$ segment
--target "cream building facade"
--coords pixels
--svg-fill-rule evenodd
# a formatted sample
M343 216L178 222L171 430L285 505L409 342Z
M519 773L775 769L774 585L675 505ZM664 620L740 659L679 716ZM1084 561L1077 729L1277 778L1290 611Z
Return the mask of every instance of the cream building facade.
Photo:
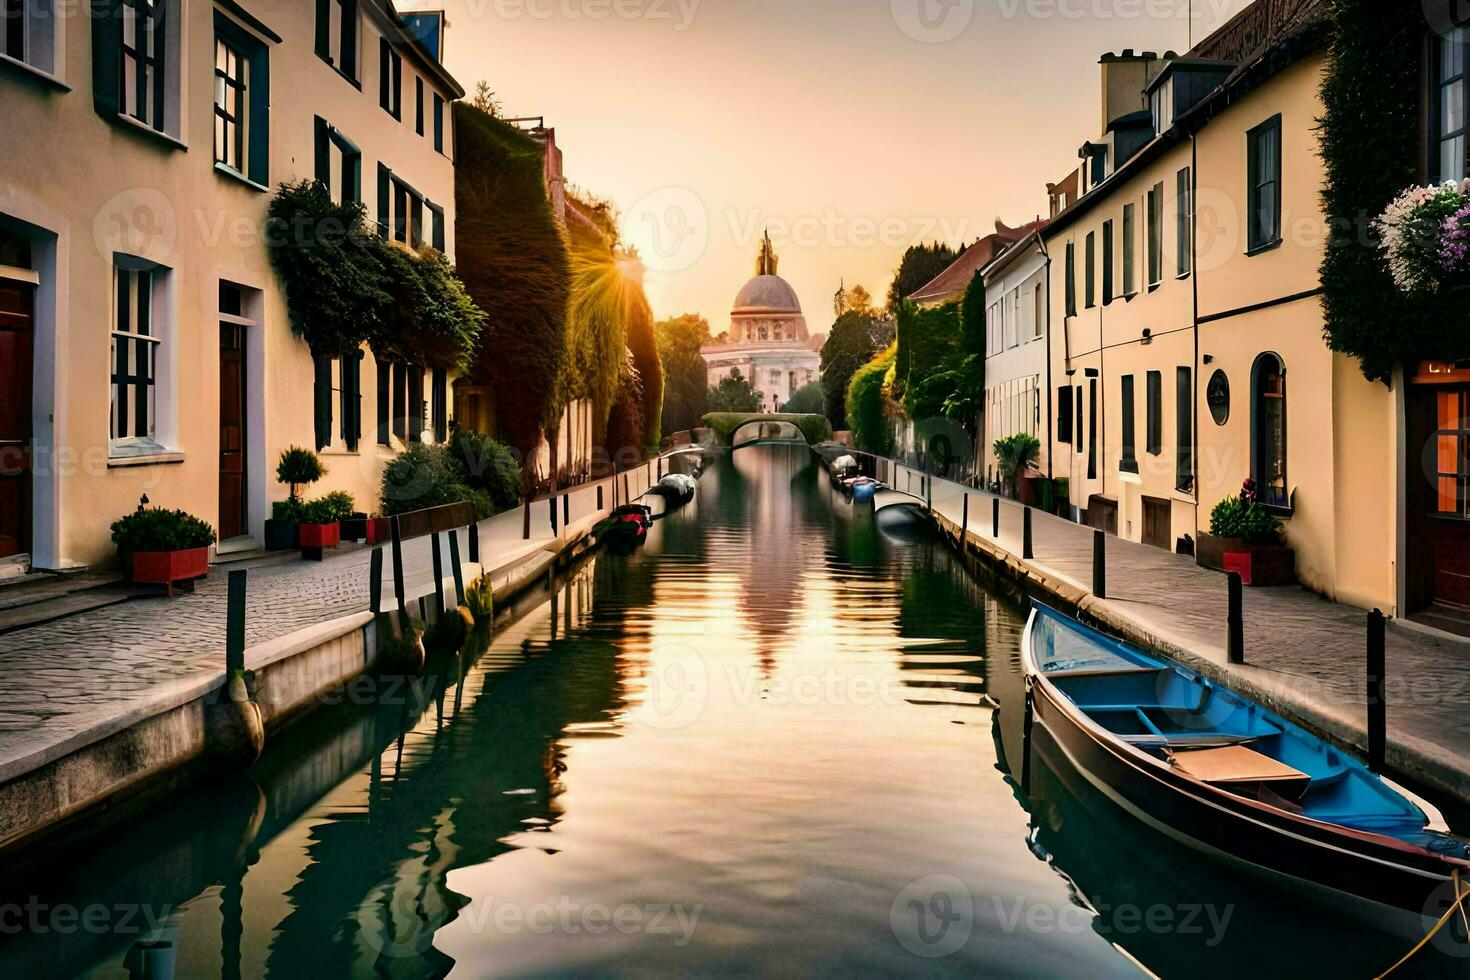
M1052 472L1066 482L1073 516L1126 538L1190 552L1216 504L1254 478L1262 501L1282 520L1301 583L1335 600L1395 610L1396 409L1394 392L1364 380L1355 361L1326 349L1317 273L1323 255L1322 172L1314 129L1322 110L1318 94L1324 66L1320 5L1261 0L1187 54L1144 69L1115 55L1102 62L1107 138L1083 144L1084 174L1094 153L1099 164L1085 194L1057 215L1044 233L1050 254L1054 426ZM1148 105L1149 138L1118 147L1119 119L1136 120L1137 104ZM1127 86L1109 77L1121 64L1134 76Z
M1049 343L1048 260L1038 228L1000 254L982 270L986 291L985 397L982 416L981 469L988 481L998 478L999 466L993 447L996 440L1019 433L1029 434L1039 440L1037 471L1049 473L1051 404Z
M319 448L330 474L311 491L348 490L366 512L375 509L383 464L412 439L445 437L449 415L446 377L417 365L379 361L366 348L355 357L315 357L291 327L265 244L265 212L277 184L316 177L338 198L360 199L385 235L433 244L453 258L454 169L449 103L464 93L429 50L442 51L442 19L409 31L387 0L174 0L114 0L74 16L54 16L59 5L24 4L21 42L0 59L0 96L12 138L0 148L0 320L12 373L0 399L10 449L0 482L0 553L45 569L94 564L110 559L109 523L147 496L154 505L185 508L220 529L220 550L257 546L272 502L287 492L274 481L275 458L289 444Z
M708 366L708 384L713 386L737 369L761 394L763 411L777 412L796 390L820 377L820 353L812 349L804 315L793 287L777 274L778 260L768 235L763 238L756 265L756 275L743 286L734 301L727 343L707 345L700 351Z

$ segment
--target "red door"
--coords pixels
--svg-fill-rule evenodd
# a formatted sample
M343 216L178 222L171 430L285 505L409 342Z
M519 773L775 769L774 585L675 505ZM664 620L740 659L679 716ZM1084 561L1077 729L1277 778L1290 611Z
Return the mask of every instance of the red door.
M218 537L224 540L247 533L245 461L245 391L244 326L220 322L220 436Z
M8 280L0 280L0 558L29 553L31 545L31 474L33 335L33 286Z

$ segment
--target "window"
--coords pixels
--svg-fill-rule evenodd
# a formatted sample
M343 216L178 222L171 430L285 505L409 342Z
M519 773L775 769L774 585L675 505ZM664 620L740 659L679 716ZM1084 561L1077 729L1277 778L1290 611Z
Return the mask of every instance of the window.
M407 369L408 385L408 405L409 413L408 422L409 430L408 437L410 442L420 442L426 425L427 408L424 395L424 368L417 365L409 365Z
M55 71L55 54L59 19L50 3L38 3L33 0L0 0L0 54L49 74Z
M424 85L422 76L415 76L415 87L416 95L415 104L416 134L422 137L425 133L425 118Z
M1247 133L1249 153L1248 172L1248 251L1254 251L1280 243L1280 174L1281 152L1281 117L1278 115Z
M1095 304L1095 290L1094 286L1095 272L1095 234L1089 231L1085 240L1085 285L1084 299L1086 308L1093 308Z
M377 415L377 444L385 446L391 446L392 416L391 396L392 392L391 378L392 367L386 359L376 357Z
M392 174L391 170L380 163L378 167L378 221L381 232L391 240L417 246L423 242L424 220L425 209L435 207L409 185Z
M1076 299L1075 268L1075 246L1074 242L1067 242L1065 249L1065 258L1064 269L1065 281L1064 286L1065 316L1075 316L1077 312Z
M120 259L114 267L111 344L111 390L110 455L123 455L156 451L161 448L158 437L158 376L163 339L158 308L164 271L137 261Z
M355 82L357 77L357 0L316 0L316 53L350 80Z
M1180 366L1176 371L1176 489L1188 493L1193 492L1194 483L1192 450L1193 446L1193 428L1192 407L1193 403L1192 368Z
M120 83L121 108L124 113L155 129L163 130L165 91L163 61L165 24L163 13L163 0L123 0L121 8L122 22L121 59L122 75Z
M1136 455L1136 421L1134 381L1134 375L1125 375L1120 378L1121 386L1121 426L1122 448L1120 463L1120 471L1138 474L1138 465Z
M313 391L315 448L320 451L330 445L331 441L332 406L335 394L334 379L334 356L313 352Z
M1437 428L1434 435L1435 461L1433 469L1435 513L1463 518L1470 517L1470 387L1444 387L1435 391Z
M315 177L328 191L332 199L341 203L361 201L361 154L357 146L349 140L338 130L320 117L315 117L315 154Z
M1289 494L1286 479L1286 395L1283 363L1277 355L1267 352L1258 357L1252 369L1252 478L1256 481L1258 500L1266 505L1284 508L1289 507Z
M387 37L381 37L380 42L380 106L396 119L401 120L402 76L402 57L393 47Z
M407 391L408 367L401 362L393 365L392 408L392 420L393 434L397 436L401 442L407 442L409 433Z
M1190 170L1187 166L1176 173L1175 217L1176 231L1176 262L1177 274L1181 276L1187 275L1191 271L1192 257L1192 243L1190 205L1191 198L1190 177Z
M1006 295L1003 301L1005 314L1003 318L1004 322L1004 348L1009 349L1016 346L1018 342L1019 326L1017 319L1015 304L1015 292Z
M1152 455L1159 455L1162 450L1161 394L1162 376L1160 371L1148 371L1146 375L1146 452Z
M1097 478L1097 440L1098 418L1098 381L1096 377L1089 379L1088 401L1089 415L1087 442L1088 446L1087 478L1091 480Z
M439 93L433 93L433 129L434 149L439 153L444 153L444 119L445 101Z
M1033 298L1032 307L1033 311L1031 339L1040 339L1043 332L1043 326L1046 322L1047 312L1044 303L1043 286L1042 282L1038 281L1033 285Z
M1447 34L1434 36L1435 46L1433 57L1434 83L1432 87L1434 143L1431 147L1429 165L1438 181L1458 181L1466 176L1467 147L1466 142L1466 44L1470 37L1465 27L1457 27Z
M1134 264L1135 244L1135 205L1131 203L1123 205L1123 241L1122 245L1123 253L1122 263L1123 267L1123 291L1125 296L1131 296L1136 292Z
M245 169L244 152L246 129L245 95L246 89L246 61L242 54L223 39L216 39L214 129L214 160L242 173Z
M431 246L442 253L446 252L446 230L444 208L430 203L425 204L431 215Z
M1073 430L1075 450L1080 453L1083 449L1083 390L1080 384L1075 387L1073 402L1075 421Z
M1061 443L1068 444L1072 443L1072 389L1070 385L1064 385L1059 388L1057 394L1057 440Z
M1102 301L1104 305L1110 304L1114 297L1113 286L1113 271L1114 265L1113 242L1113 223L1110 219L1102 224Z
M1159 181L1149 190L1147 198L1147 264L1148 282L1151 287L1160 283L1163 273L1162 267L1163 183Z

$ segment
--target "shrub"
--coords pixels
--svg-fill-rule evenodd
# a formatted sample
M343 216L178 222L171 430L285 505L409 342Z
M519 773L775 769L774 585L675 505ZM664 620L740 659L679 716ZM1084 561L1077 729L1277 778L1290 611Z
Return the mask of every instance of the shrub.
M356 504L352 495L344 491L335 491L299 506L297 520L303 523L322 524L338 522L352 516L356 511Z
M1239 496L1230 496L1221 500L1212 510L1210 520L1210 532L1214 537L1239 538L1255 544L1275 544L1280 541L1282 525L1264 506L1249 500L1243 501Z
M998 463L999 470L1009 492L1015 494L1021 475L1036 464L1039 458L1040 442L1036 437L1026 433L1017 433L995 440L992 447Z
M497 512L516 507L520 502L523 475L514 451L508 446L487 435L457 427L451 435L448 446L450 454L463 469L465 482L471 487L487 495Z
M892 449L892 435L887 418L884 413L883 388L885 377L894 364L897 348L896 343L854 372L847 391L846 416L857 448L880 455L887 455Z
M272 504L272 519L277 521L292 522L300 522L302 518L302 512L305 505L303 501L292 499L277 501Z
M141 508L116 520L111 526L111 535L119 553L126 556L136 553L171 551L207 547L216 542L216 533L208 523L182 510L157 507Z
M446 445L413 444L386 466L381 485L381 512L384 517L442 505L463 502L472 503L477 519L494 513L494 506L489 496L470 485L465 471Z
M300 502L299 487L320 480L327 472L316 453L302 447L292 446L284 450L279 459L276 474L277 482L289 485L290 500Z

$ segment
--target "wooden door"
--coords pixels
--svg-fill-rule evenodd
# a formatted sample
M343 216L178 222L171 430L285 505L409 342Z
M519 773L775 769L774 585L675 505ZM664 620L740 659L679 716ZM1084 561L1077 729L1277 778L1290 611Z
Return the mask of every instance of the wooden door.
M1434 601L1470 609L1470 385L1445 385L1434 390L1435 422L1434 441L1430 457L1433 463L1433 498L1431 527Z
M33 353L34 338L33 325L34 286L9 280L0 280L0 558L30 553L31 543L32 497L31 472Z
M244 326L221 322L220 327L219 495L218 537L222 540L246 534L248 529L246 504L245 383Z
M1171 506L1168 500L1144 496L1142 500L1142 543L1172 551L1172 544L1170 539L1171 525Z

